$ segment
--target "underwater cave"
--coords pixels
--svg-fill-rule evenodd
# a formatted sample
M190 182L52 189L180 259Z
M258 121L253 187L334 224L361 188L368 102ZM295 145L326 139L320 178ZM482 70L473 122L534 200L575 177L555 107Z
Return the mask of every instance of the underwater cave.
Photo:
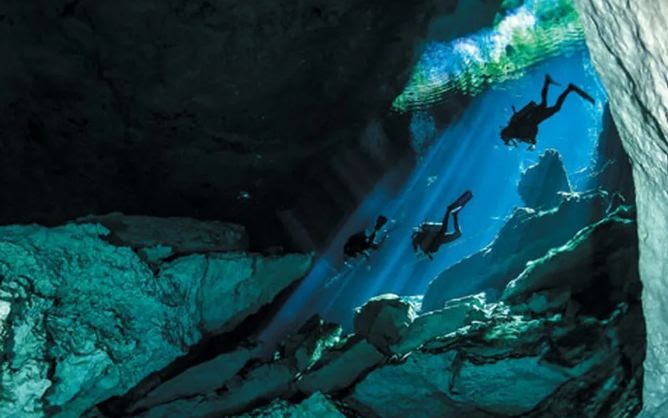
M316 417L331 418L668 417L668 51L668 3L657 0L479 0L355 1L123 0L110 4L88 0L35 1L1 4L0 170L4 200L0 208L0 418L107 418Z

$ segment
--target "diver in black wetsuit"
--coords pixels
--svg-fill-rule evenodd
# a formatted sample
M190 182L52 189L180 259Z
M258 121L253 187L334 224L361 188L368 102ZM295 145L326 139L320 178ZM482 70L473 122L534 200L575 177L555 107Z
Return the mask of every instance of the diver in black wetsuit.
M350 236L346 242L343 249L345 259L354 258L363 253L367 258L371 250L377 250L383 242L376 242L376 237L381 228L387 223L388 219L385 216L381 215L376 219L376 224L371 234L367 236L365 231L361 231Z
M473 198L473 194L467 190L457 200L447 207L442 223L434 222L425 222L415 229L412 235L412 244L414 251L418 252L418 248L431 260L433 259L432 255L439 250L440 246L451 242L461 237L462 233L458 220L458 212ZM447 231L449 218L452 213L455 232L449 233Z
M513 105L513 114L507 126L503 128L500 134L501 138L506 145L512 144L515 148L518 144L517 140L530 144L529 149L531 150L535 148L538 125L559 111L569 93L574 92L593 104L595 103L594 99L583 90L571 83L567 87L558 98L554 106L547 106L547 96L550 83L551 84L559 85L548 75L546 75L543 87L541 93L541 102L537 104L533 100L517 112Z

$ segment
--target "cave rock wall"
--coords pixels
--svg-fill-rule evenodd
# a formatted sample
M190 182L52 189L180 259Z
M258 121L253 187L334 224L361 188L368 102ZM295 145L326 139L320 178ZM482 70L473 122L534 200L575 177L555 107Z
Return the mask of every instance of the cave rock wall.
M666 248L668 244L668 137L668 81L665 76L668 65L668 3L662 0L646 0L634 3L622 0L577 0L585 28L586 38L594 64L609 95L611 112L632 162L638 212L638 230L640 250L639 268L643 285L643 304L648 340L644 384L644 416L659 417L665 414L668 396L668 329L668 260Z

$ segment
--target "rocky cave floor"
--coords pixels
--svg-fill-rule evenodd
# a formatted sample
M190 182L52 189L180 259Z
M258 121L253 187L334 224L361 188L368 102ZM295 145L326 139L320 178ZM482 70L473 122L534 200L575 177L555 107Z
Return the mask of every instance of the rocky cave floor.
M3 226L0 241L0 329L2 340L0 415L6 417L317 417L592 417L632 417L641 409L645 334L638 270L638 247L629 163L614 128L602 133L587 191L573 191L557 151L549 150L523 174L519 192L528 207L516 209L491 245L452 266L433 280L423 298L379 295L356 310L353 333L345 335L340 327L317 317L305 318L303 327L283 340L272 359L262 359L259 331L311 267L312 255L249 253L246 229L237 225L180 218L156 218L115 214L87 217L60 227ZM614 126L606 111L606 126ZM454 289L469 296L454 297Z

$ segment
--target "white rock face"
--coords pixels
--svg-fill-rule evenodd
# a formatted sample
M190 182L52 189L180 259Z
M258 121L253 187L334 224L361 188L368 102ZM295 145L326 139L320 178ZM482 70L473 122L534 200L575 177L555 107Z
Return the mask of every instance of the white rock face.
M0 375L2 390L0 401L0 417L77 417L96 404L110 397L123 394L153 372L160 370L182 355L205 334L230 330L274 298L279 292L304 275L310 264L310 256L297 255L269 258L241 253L215 253L182 257L162 266L157 276L129 247L117 247L100 238L109 231L98 225L70 225L61 227L15 226L0 228L0 329L2 333Z
M625 0L576 0L582 16L588 45L596 68L608 93L613 117L618 127L625 147L632 161L638 211L638 230L640 250L640 271L643 284L643 303L648 342L644 379L644 415L648 417L663 417L668 406L668 259L667 255L668 237L668 140L668 83L667 78L668 60L668 2L661 0L646 0L630 3Z

